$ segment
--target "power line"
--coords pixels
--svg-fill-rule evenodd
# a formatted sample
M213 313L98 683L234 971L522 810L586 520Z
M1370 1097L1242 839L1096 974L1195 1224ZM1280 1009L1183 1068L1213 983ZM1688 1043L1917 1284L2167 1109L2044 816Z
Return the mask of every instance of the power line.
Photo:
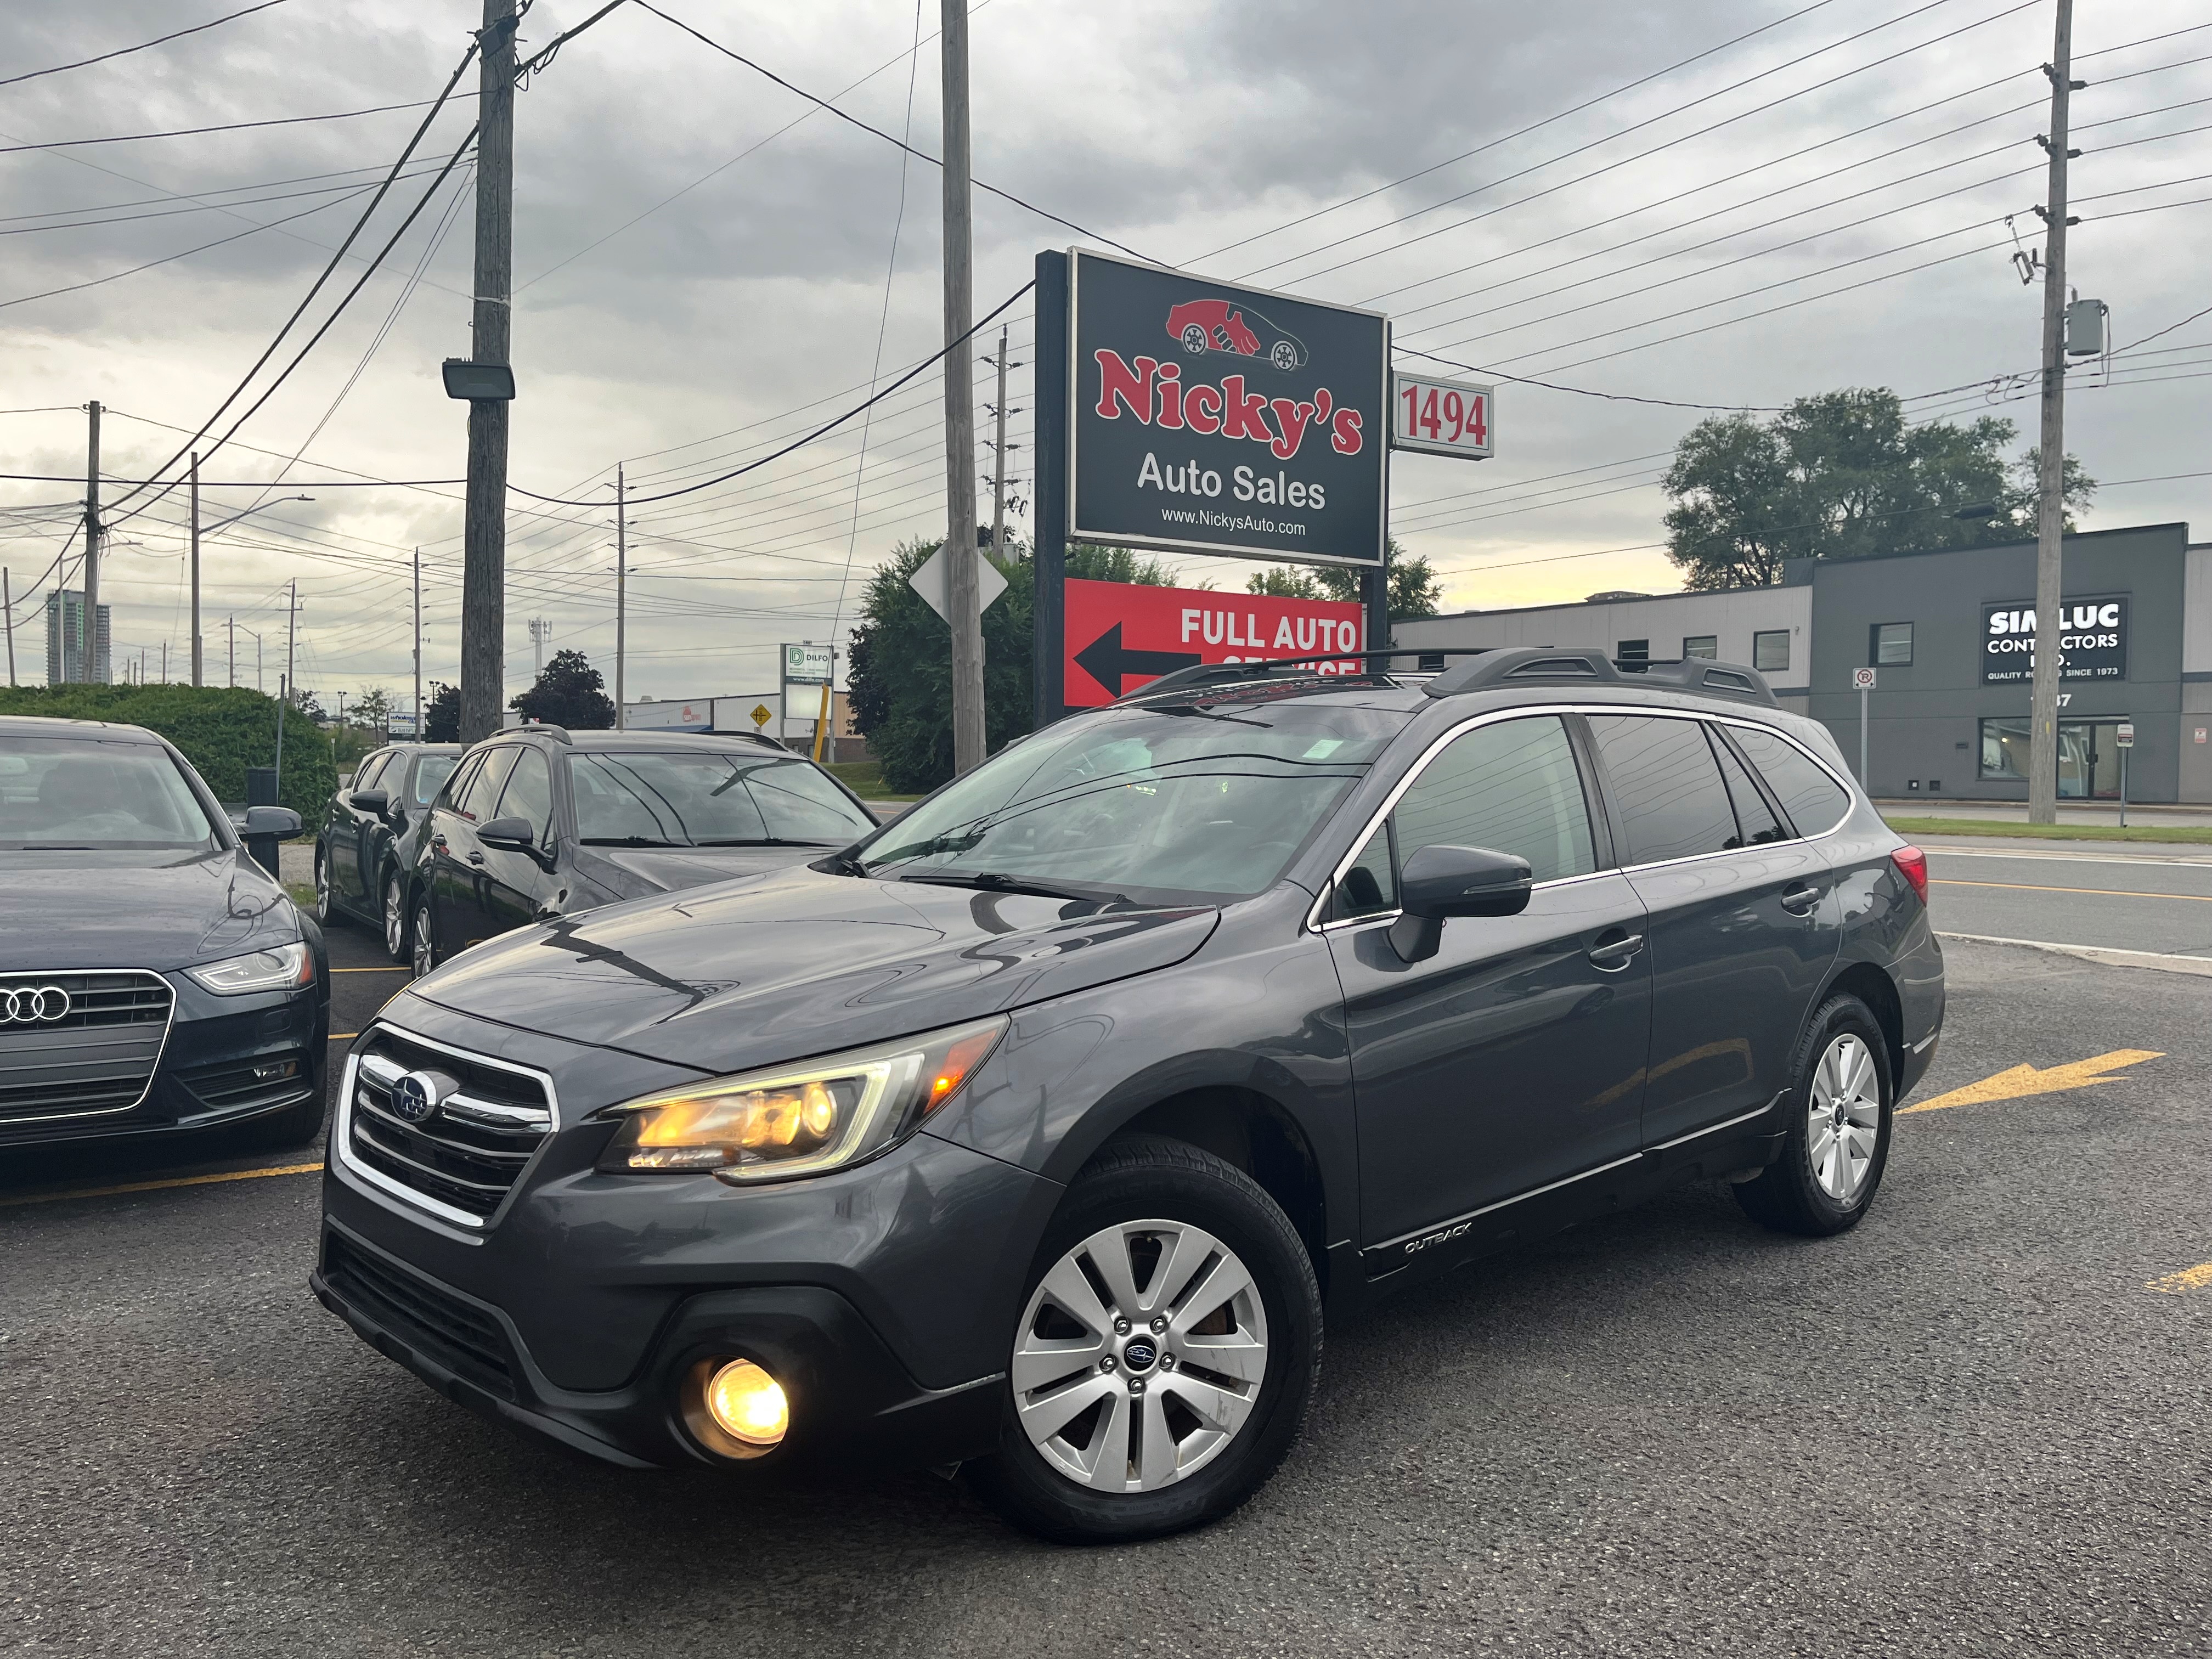
M127 47L118 49L88 58L26 73L0 80L0 88L92 65L152 48L173 40L213 28L285 2L283 0L260 0L258 3L221 17Z
M181 129L0 146L0 155L38 151L46 151L112 143L131 143L238 131L342 120L435 105L441 100L419 100L359 109L288 118L271 118ZM471 99L479 94L471 91L459 96Z
M0 228L0 235L16 235L67 230L222 210L230 206L255 205L315 196L337 196L348 199L374 186L364 181L349 185L328 185L314 190L245 198L238 202L227 204L198 203L191 206L151 212L119 214L107 218L75 219L58 223ZM51 214L15 216L20 218L56 216ZM95 211L99 210L59 210L57 213ZM405 179L421 176L419 173L403 175Z

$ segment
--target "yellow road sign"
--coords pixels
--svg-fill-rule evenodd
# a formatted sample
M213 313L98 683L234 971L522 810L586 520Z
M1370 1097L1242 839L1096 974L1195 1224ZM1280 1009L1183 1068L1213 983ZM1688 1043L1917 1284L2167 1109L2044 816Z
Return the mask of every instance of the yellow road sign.
M1899 1116L1969 1104L1987 1103L2076 1089L2117 1079L2109 1075L2118 1069L2165 1056L2155 1051L2123 1049L2043 1070L2021 1063L1981 1081L1900 1109Z
M750 716L757 727L763 727L773 716L772 711L764 704L757 704L750 713Z

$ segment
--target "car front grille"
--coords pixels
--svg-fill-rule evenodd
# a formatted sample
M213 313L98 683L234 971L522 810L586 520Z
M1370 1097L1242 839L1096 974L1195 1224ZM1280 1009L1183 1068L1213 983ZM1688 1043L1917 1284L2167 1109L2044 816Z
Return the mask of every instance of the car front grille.
M324 1244L323 1279L331 1292L399 1340L470 1382L509 1400L516 1398L515 1364L511 1346L498 1321L433 1282L386 1262L334 1231L325 1231Z
M11 1015L0 1024L0 1124L108 1114L127 1111L144 1100L166 1041L175 999L168 981L148 970L128 969L82 972L11 972L0 975L0 1012ZM67 1012L58 1018L48 1018L32 1006L29 994L58 989L67 996ZM52 1007L55 1000L46 997L39 1006Z
M374 1030L355 1057L343 1142L349 1159L381 1184L466 1224L481 1225L492 1216L555 1125L550 1087L536 1073L420 1040L386 1027ZM404 1075L417 1072L435 1074L442 1100L425 1119L411 1122L393 1109L392 1088Z

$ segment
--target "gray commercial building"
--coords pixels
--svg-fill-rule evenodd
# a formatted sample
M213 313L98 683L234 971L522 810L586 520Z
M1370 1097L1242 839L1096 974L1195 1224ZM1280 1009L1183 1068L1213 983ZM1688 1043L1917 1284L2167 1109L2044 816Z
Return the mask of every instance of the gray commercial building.
M1885 798L2025 800L2037 548L2027 541L1971 549L1900 552L1853 560L1793 562L1777 587L1651 596L1602 593L1580 604L1464 613L1396 624L1393 643L1412 648L1600 644L1624 661L1706 656L1759 667L1785 705L1821 720L1855 762L1862 738L1855 670L1874 669L1866 730L1869 793ZM2132 800L2212 804L2212 543L2191 545L2186 524L2162 524L2069 535L2064 543L2060 788L2064 799L2115 799L2120 792L2119 726L2135 728L2126 782Z
M76 590L50 590L46 603L47 683L52 686L83 680L82 645L83 592ZM94 679L103 684L111 681L111 608L102 604L97 609Z

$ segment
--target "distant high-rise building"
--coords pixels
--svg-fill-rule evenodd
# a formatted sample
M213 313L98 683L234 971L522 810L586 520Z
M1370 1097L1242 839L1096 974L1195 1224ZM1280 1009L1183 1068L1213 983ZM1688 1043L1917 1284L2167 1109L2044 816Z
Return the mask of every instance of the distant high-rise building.
M82 641L84 594L79 590L54 590L48 592L46 605L47 681L51 686L84 680ZM94 679L101 684L111 680L111 607L104 604L98 606Z

